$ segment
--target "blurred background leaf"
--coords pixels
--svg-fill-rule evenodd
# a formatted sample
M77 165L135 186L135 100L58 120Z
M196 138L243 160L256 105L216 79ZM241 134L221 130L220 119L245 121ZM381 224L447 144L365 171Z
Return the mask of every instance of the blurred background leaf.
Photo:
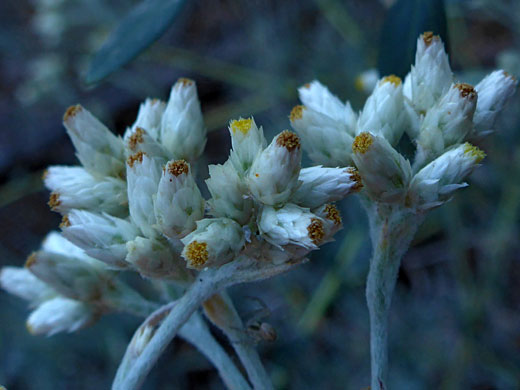
M429 30L442 37L449 54L449 44L444 0L398 0L388 11L386 18L381 31L381 36L379 49L378 68L381 75L385 75L394 74L402 78L407 74L410 69L410 65L414 62L417 37L422 33Z
M96 83L132 60L159 38L174 21L186 0L146 0L139 4L127 15L123 19L115 29L91 61L85 80L89 84Z

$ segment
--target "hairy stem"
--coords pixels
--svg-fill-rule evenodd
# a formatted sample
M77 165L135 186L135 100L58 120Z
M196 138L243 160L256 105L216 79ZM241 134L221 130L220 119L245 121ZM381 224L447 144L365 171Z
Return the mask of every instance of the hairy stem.
M200 314L194 313L185 325L179 330L179 335L198 349L213 365L217 370L227 388L232 389L239 389L250 390L251 388L228 354L220 344L215 340ZM151 325L149 321L155 321L169 313L174 306L176 302L160 307L157 303L148 301L143 298L139 295L132 294L132 299L123 299L119 301L119 306L114 308L116 310L140 316L150 316L141 327Z
M366 290L367 305L369 310L370 324L371 379L371 388L375 390L387 390L386 384L388 372L388 318L391 301L402 257L408 249L411 241L423 218L401 208L372 203L367 209L370 225L373 250L367 281Z
M188 320L197 308L212 295L229 286L240 283L262 280L287 271L302 263L305 259L282 264L274 264L270 262L260 261L243 254L233 261L216 269L207 269L199 273L195 281L187 291L175 304L162 323L145 344L134 357L130 359L132 343L130 343L124 358L119 368L112 389L117 390L129 390L138 389L162 353L175 336L179 330Z
M243 323L230 298L227 293L223 293L214 295L203 304L204 309L207 317L227 336L245 369L252 384L255 390L269 390L273 389L271 380L262 363L257 350L248 336Z

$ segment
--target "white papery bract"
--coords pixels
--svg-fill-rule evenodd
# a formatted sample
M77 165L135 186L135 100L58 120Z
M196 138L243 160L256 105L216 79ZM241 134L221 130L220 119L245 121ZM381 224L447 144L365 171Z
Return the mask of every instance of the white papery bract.
M204 149L206 142L206 130L205 130L200 106L194 81L187 79L179 79L172 88L169 100L165 109L162 119L160 139L162 144L171 154L174 159L184 159L188 161L192 161L199 157Z
M161 178L161 168L159 160L151 158L142 152L139 152L134 155L130 156L127 162L127 181L129 208L129 213L134 224L139 227L145 236L152 238L158 234L154 228L156 221L154 210L154 199L157 192L159 182Z
M103 292L107 285L107 281L111 279L111 275L107 270L102 263L94 259L76 257L59 253L41 250L30 255L25 265L27 269L31 272L38 278L66 297L85 301L96 300L103 296Z
M50 336L60 332L73 332L86 326L95 321L97 315L91 306L78 301L61 297L56 297L43 303L35 310L31 313L27 321L27 328L29 332L36 335L43 334Z
M407 126L407 115L404 109L402 83L400 78L392 75L384 77L376 86L371 95L369 96L359 117L356 130L357 134L368 131L386 138L391 145L395 146L398 142Z
M471 131L473 127L473 118L477 102L477 94L472 86L468 84L457 83L453 85L450 89L427 113L420 129L417 141L417 159L416 164L425 164L441 154L449 147L462 142Z
M209 172L210 178L205 180L212 198L208 200L211 214L216 217L227 217L233 219L242 225L246 224L250 220L254 210L254 201L248 194L248 189L245 181L241 179L230 158L227 162L222 165L209 165Z
M154 208L157 224L161 232L166 236L172 238L181 238L195 229L196 221L202 219L204 214L204 200L195 182L191 172L191 167L183 160L169 161L163 171L158 187Z
M302 144L312 160L320 163L326 166L336 166L351 163L350 152L353 140L353 137L346 126L323 114L303 106L299 105L294 107L290 115L291 125L297 132L301 138Z
M394 149L386 139L381 136L365 132L358 135L355 139L353 145L353 158L363 180L364 187L369 195L374 198L386 202L398 202L403 199L412 175L410 163L399 153Z
M282 204L288 200L299 184L298 179L301 161L301 149L299 137L295 134L286 130L278 135L271 143L255 160L249 172L247 180L249 189L256 200L264 204L273 205Z
M138 127L145 129L148 134L155 140L159 140L161 128L162 117L166 107L165 103L157 99L146 99L145 102L140 105L137 118L129 131L133 133Z
M107 175L119 177L124 174L124 149L122 139L113 134L96 118L88 111L78 104L69 108L66 112L63 119L64 124L76 150L76 154L81 163L88 171L102 175Z
M343 130L354 137L357 117L349 102L343 103L335 96L323 85L316 80L303 86L298 89L299 96L304 106L311 110L324 115L330 118L337 124L338 128Z
M257 156L266 147L266 142L262 127L258 128L253 118L245 119L240 118L239 120L234 120L230 122L229 128L232 144L232 150L229 158L238 174L242 176L246 174Z
M417 41L417 49L415 58L415 62L410 72L410 78L404 81L410 83L409 87L405 85L404 89L405 95L417 113L423 114L433 106L448 90L452 83L453 77L449 62L448 56L445 51L443 42L439 37L430 32L426 32L419 37Z
M64 237L85 251L85 253L105 263L112 268L125 268L127 265L124 260L127 254L125 242L132 240L141 233L139 229L130 222L126 220L110 216L106 214L102 215L80 210L72 210L64 219L61 225Z
M289 203L279 209L268 206L264 206L260 215L258 225L262 237L275 246L280 247L291 244L303 247L308 250L316 249L321 243L325 235L322 220L314 214L307 208L303 208L293 204Z
M227 218L215 218L213 219L204 219L197 222L197 229L182 240L185 246L182 252L182 256L187 262L188 268L201 269L210 266L216 266L224 264L234 259L237 255L244 245L245 241L243 230L237 222Z
M125 153L127 158L136 153L142 152L151 157L164 161L166 161L168 157L168 153L162 145L143 128L139 126L126 131L124 138L125 144Z
M440 205L450 198L453 192L468 185L462 182L478 165L485 156L484 152L469 143L465 143L446 152L420 170L414 177L411 183L408 198L409 203L417 207L422 210L429 209Z
M503 109L507 101L514 93L518 84L517 79L502 70L497 70L486 76L475 88L479 96L474 118L475 127L472 136L475 137L480 137L490 133L494 128L495 122L498 115Z
M333 202L344 198L349 194L358 191L362 186L361 179L358 172L355 168L326 168L319 166L307 168L301 169L299 177L301 184L292 197L291 201L301 206L311 208L315 208L329 202Z
M150 239L141 237L137 237L132 241L127 242L126 246L128 254L125 261L130 264L142 275L150 278L179 280L188 279L188 276L185 267L184 261L180 258L179 254L173 252L166 243L155 239Z
M0 286L8 292L30 302L32 306L37 305L57 295L56 292L26 269L17 267L5 267L0 270Z
M53 192L50 203L52 209L63 214L72 209L82 209L94 211L100 211L119 216L123 216L128 213L128 203L126 195L126 183L121 179L107 176L103 177L98 177L94 176L85 169L81 167L55 166L50 166L44 174L44 182L46 187Z

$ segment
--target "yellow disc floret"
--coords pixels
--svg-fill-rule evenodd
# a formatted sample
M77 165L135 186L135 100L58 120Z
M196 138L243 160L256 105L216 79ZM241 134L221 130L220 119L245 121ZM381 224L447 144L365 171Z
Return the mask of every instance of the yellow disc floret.
M358 170L354 167L349 167L345 170L350 176L351 180L355 182L355 183L352 188L353 191L360 191L363 186L361 175L360 175Z
M204 266L208 259L209 255L207 248L207 243L204 242L192 241L186 248L185 254L188 261L189 261L190 265L196 268L200 268Z
M26 260L24 267L29 268L35 264L37 260L36 252L33 252Z
M71 223L68 217L68 215L64 215L62 218L61 223L60 221L59 227L63 229L63 228L70 227L71 225Z
M289 117L291 122L293 122L299 119L302 119L303 115L303 111L305 108L305 106L301 105L297 105L292 109Z
M169 163L167 168L169 173L177 177L178 176L182 174L188 174L189 170L189 167L185 160L177 160Z
M55 192L52 192L49 199L48 204L52 211L53 210L54 210L61 205L61 202L59 193Z
M234 135L238 129L242 134L246 135L249 131L251 129L253 120L250 118L246 119L232 120L230 126L233 133Z
M74 117L77 113L81 111L82 108L81 105L73 105L75 106L70 106L66 111L63 117L63 121L67 121L70 118Z
M402 82L401 78L397 76L392 74L392 75L385 76L382 80L382 83L390 83L394 85L396 87L398 87Z
M142 163L143 157L146 154L141 151L140 151L130 156L127 160L127 164L132 168L133 168L135 163Z
M439 40L441 38L437 35L434 35L433 32L429 31L425 32L421 35L421 36L426 46L430 46L433 41L435 40Z
M464 145L464 154L475 158L475 163L480 163L486 156L485 152L484 152L480 149L477 147L466 142Z
M307 228L308 234L308 236L315 245L319 245L325 235L325 231L324 230L322 221L316 218L312 218L310 223Z
M328 220L332 221L335 225L340 225L342 222L341 216L339 211L335 205L331 204L326 204L324 208L325 216Z
M193 80L186 78L180 78L177 80L177 84L182 84L184 87L192 85L194 83Z
M129 138L128 144L129 148L134 152L137 147L137 145L143 142L143 136L145 132L145 130L140 127L137 127L135 131Z
M276 144L279 146L284 147L290 152L301 147L299 137L294 133L287 130L284 130L283 132L279 134L276 140Z
M473 99L477 96L477 92L475 90L472 85L465 83L458 83L454 85L459 90L462 97L468 97L469 100Z
M355 138L352 145L352 149L354 153L364 154L368 151L373 142L373 137L370 133L366 132L363 132L358 135Z

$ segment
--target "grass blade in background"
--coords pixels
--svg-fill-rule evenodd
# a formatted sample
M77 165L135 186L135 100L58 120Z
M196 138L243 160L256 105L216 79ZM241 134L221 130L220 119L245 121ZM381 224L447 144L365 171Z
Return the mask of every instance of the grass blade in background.
M88 84L96 83L132 60L161 36L165 31L173 22L186 0L145 0L139 4L128 14L123 18L91 61L85 79Z
M398 0L388 11L381 33L381 37L379 50L378 69L381 75L385 75L394 74L400 77L404 77L410 69L410 64L414 63L414 59L417 37L425 31L431 31L442 38L449 54L449 43L447 33L447 26L445 8L443 0Z

